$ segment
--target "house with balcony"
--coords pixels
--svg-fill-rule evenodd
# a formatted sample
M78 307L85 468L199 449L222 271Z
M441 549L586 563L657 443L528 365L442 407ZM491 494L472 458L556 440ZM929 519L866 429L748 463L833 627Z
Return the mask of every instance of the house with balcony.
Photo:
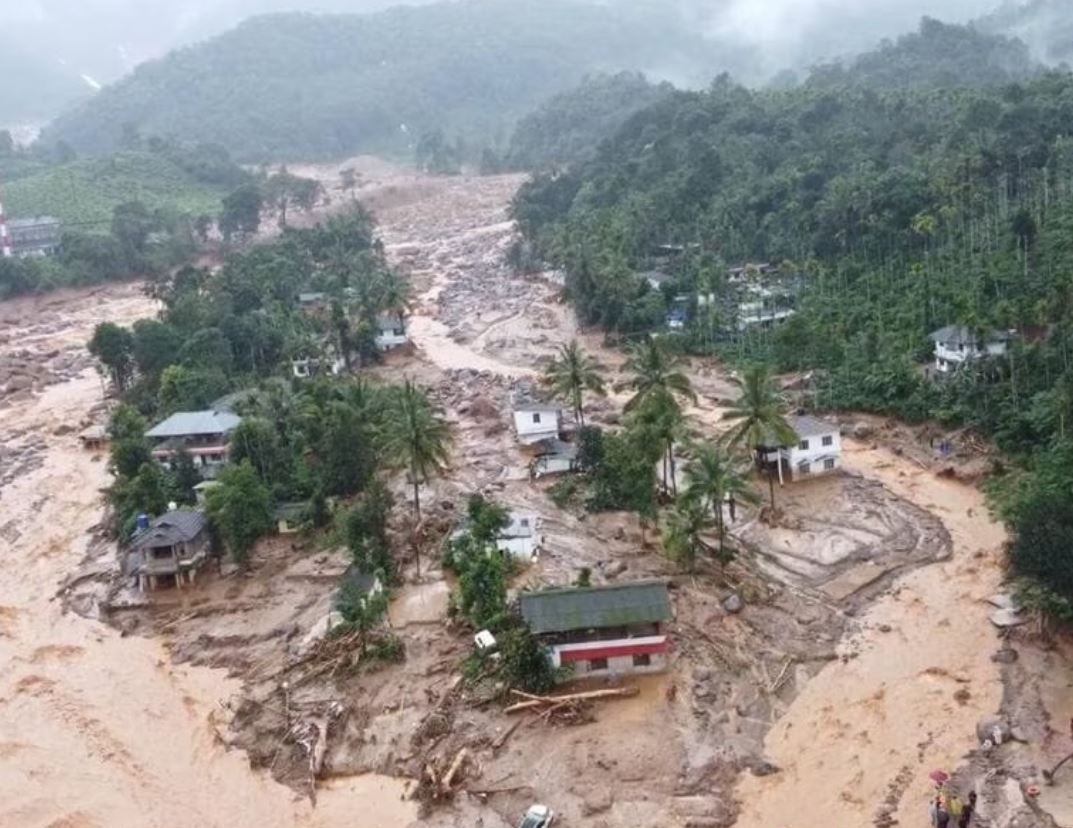
M154 590L163 583L174 583L180 590L184 584L193 585L198 570L208 558L211 550L211 539L206 515L198 511L173 510L151 520L145 515L139 516L137 529L128 544L127 570L137 578L138 588Z
M975 331L965 326L947 326L931 333L928 338L934 343L934 369L941 374L951 373L966 363L975 360L990 357L1001 357L1007 354L1012 336L1008 333L996 331Z
M153 443L152 456L169 470L182 454L188 455L204 479L213 479L230 460L230 436L241 422L241 417L229 411L207 410L194 412L178 412L146 432L146 437Z
M554 589L522 593L519 597L521 615L532 633L546 648L555 667L571 666L574 678L661 672L666 669L671 648L664 626L673 617L667 585L659 580L628 583L584 588Z
M767 445L758 447L759 460L762 467L776 473L780 482L801 480L832 473L841 468L841 455L842 451L840 430L837 424L807 415L793 415L785 418L797 436L796 444L782 445L773 440Z

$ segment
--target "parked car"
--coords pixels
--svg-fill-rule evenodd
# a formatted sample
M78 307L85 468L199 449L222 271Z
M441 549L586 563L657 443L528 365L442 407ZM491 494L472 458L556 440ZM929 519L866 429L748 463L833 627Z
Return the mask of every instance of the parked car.
M545 805L535 804L529 808L518 828L550 828L554 820L554 812Z

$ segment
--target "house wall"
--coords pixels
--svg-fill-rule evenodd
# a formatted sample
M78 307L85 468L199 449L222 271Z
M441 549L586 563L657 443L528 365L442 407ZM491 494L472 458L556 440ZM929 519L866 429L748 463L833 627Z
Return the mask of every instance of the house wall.
M541 440L557 437L560 433L561 419L561 412L547 411L519 410L513 413L515 430L519 438L526 442L537 442Z
M841 468L841 437L837 429L825 434L804 438L802 442L807 441L808 447L803 449L800 443L794 447L782 450L784 469L797 479L831 473ZM802 468L803 462L808 464L807 470ZM825 439L830 441L825 446Z
M546 456L535 459L533 468L537 477L550 474L561 474L573 471L575 467L575 461L568 457L563 457Z
M992 357L1006 355L1008 343L1000 341L988 343L983 349L970 345L954 345L942 342L936 342L934 352L936 370L945 373L953 370L968 360L988 356Z
M663 671L667 668L670 645L665 635L643 637L618 639L603 641L591 641L556 645L551 648L552 663L557 668L564 665L572 667L573 678L655 673Z
M539 539L535 537L527 537L525 538L501 538L496 541L497 548L501 553L509 555L513 558L525 562L532 560L536 556L539 546Z
M387 329L379 331L375 338L375 344L379 350L385 351L406 345L409 340L404 328L398 328L394 329Z

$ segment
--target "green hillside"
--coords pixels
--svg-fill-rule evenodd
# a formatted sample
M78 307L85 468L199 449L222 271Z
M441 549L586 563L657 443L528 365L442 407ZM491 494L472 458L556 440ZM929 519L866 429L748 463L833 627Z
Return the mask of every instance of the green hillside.
M203 181L165 155L143 151L129 151L102 158L83 158L64 164L52 166L13 181L5 187L6 208L11 217L45 214L58 217L68 225L99 221L106 230L115 206L123 202L140 201L151 209L163 208L195 215L203 213L215 215L219 212L221 199L229 189L225 185Z
M433 129L479 144L504 142L515 121L553 94L577 84L586 73L651 68L705 82L710 54L699 34L687 31L676 17L648 4L627 10L556 0L472 0L412 8L402 7L371 15L272 15L251 19L228 33L144 65L85 104L59 118L45 131L44 142L65 141L80 151L105 152L119 147L125 126L134 125L144 134L224 144L241 160L338 156L358 151L409 153L420 134Z

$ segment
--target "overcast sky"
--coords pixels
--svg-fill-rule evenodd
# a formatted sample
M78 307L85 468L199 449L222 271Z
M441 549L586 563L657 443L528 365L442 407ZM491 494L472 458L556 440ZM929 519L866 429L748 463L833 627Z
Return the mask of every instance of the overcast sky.
M398 4L397 0L0 0L0 31L17 36L21 45L74 65L80 70L110 80L140 61L160 55L172 47L199 40L223 30L252 14L282 10L370 11ZM960 23L993 10L1001 0L661 0L669 9L676 6L690 13L714 38L764 53L757 63L773 71L792 65L864 50L880 38L912 29L923 14ZM652 0L603 0L624 5Z

